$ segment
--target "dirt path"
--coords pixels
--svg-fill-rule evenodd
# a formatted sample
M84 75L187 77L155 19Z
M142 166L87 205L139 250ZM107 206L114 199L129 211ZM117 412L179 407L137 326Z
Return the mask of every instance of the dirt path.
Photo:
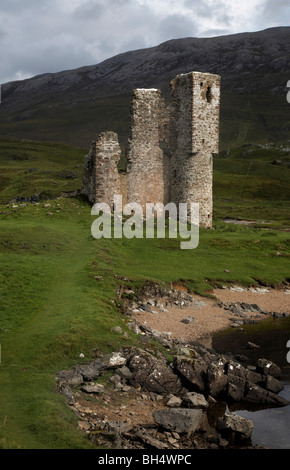
M166 306L167 312L160 311L157 307L153 310L159 313L138 312L134 312L133 317L136 321L161 332L172 332L171 339L182 338L193 341L209 336L213 333L229 327L232 323L233 313L216 305L220 302L226 303L243 302L250 304L256 304L267 312L287 313L290 314L290 290L242 289L238 287L233 287L230 289L216 289L213 292L217 299L207 299L194 295L195 300L201 301L204 305L198 305L187 308L170 307ZM247 318L267 318L264 314L258 317L251 312L247 312ZM189 316L193 317L194 321L190 324L183 323L182 320Z

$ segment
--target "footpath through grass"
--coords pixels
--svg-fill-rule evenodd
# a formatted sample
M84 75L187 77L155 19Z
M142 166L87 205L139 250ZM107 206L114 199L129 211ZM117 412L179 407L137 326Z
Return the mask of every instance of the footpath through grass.
M276 285L289 278L290 233L242 227L217 223L213 231L201 230L199 247L194 250L180 250L180 239L104 239L96 240L91 237L90 228L93 218L90 214L90 206L77 198L62 198L36 204L2 206L0 217L1 230L0 247L0 299L1 304L0 321L1 362L0 369L0 448L90 448L90 443L78 428L74 414L68 409L64 399L56 390L55 375L59 370L69 368L76 364L89 362L96 354L118 350L122 345L139 344L139 338L128 329L129 339L110 330L119 324L126 332L126 321L113 302L117 300L116 290L123 281L129 286L139 286L148 280L169 283L180 280L193 291L207 296L213 286L231 282L247 285L261 282Z
M286 145L245 146L225 152L214 159L214 213L217 220L213 231L201 230L199 247L194 250L180 250L180 239L93 239L89 230L93 220L89 205L77 198L46 199L56 197L63 193L72 193L81 187L84 156L88 150L45 142L0 138L0 335L1 353L0 376L0 448L89 448L90 444L77 426L75 415L68 408L63 397L57 393L55 375L59 370L69 368L78 363L86 363L98 354L118 350L122 345L139 344L139 337L127 329L129 339L110 330L119 324L126 332L126 321L116 306L118 288L121 282L133 287L141 286L147 281L170 283L181 282L194 292L208 296L213 286L234 282L247 285L259 282L278 285L289 278L290 234L286 231L254 229L220 222L224 217L255 219L260 226L289 229L289 151ZM16 198L29 198L36 195L39 204L5 203Z
M92 265L95 247L90 235L90 212L88 206L74 201L53 201L50 207L44 204L15 208L8 215L2 214L0 247L1 277L0 293L1 299L0 339L2 352L0 390L1 399L0 414L0 445L4 448L75 448L89 446L82 434L77 431L75 418L64 405L63 397L56 393L55 375L58 370L69 367L76 363L85 362L97 351L107 352L119 348L123 343L117 335L111 332L111 327L120 323L119 313L112 303L114 288L109 284L100 288L95 280ZM80 353L84 354L84 358L79 357Z

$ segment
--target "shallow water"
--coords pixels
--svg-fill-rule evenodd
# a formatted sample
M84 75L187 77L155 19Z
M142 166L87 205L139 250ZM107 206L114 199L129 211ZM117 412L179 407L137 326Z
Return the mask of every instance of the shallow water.
M290 449L290 405L285 407L267 409L254 412L252 411L240 410L234 413L248 419L249 419L253 422L254 426L252 437L252 444L274 449ZM290 401L290 382L287 382L284 389L279 395L280 395L286 398Z
M211 345L216 351L223 353L230 352L234 354L242 354L250 359L245 363L254 365L259 358L264 358L270 360L278 365L282 370L281 379L285 388L278 394L290 401L290 363L287 362L287 354L289 350L287 343L290 339L290 317L278 319L271 318L254 325L246 325L243 332L230 329L212 336ZM252 437L252 444L269 448L270 449L290 449L290 405L285 407L244 409L231 407L226 411L237 414L252 421L254 425ZM249 349L247 345L249 341L259 346L259 348Z

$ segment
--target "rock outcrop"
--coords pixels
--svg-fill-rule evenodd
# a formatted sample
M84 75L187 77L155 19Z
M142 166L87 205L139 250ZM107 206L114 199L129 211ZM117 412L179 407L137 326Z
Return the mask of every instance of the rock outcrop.
M152 412L153 423L144 425L140 422L132 425L126 421L115 421L103 419L97 419L89 414L86 422L82 419L80 426L97 445L109 445L106 439L110 439L110 446L122 448L219 448L251 445L252 423L236 415L224 414L217 419L214 424L209 425L208 415L213 404L220 403L229 404L238 402L268 406L284 406L290 403L278 394L283 387L279 377L281 371L277 365L263 358L258 360L255 368L244 366L231 355L223 355L196 343L179 350L186 350L187 354L176 354L170 364L161 353L155 356L151 350L131 347L98 358L86 365L75 366L71 370L59 372L56 377L58 389L65 397L68 404L78 413L75 395L105 397L106 385L95 383L103 374L111 369L112 373L109 383L114 385L114 393L125 392L131 396L134 402L139 395L143 399L157 401L160 406Z

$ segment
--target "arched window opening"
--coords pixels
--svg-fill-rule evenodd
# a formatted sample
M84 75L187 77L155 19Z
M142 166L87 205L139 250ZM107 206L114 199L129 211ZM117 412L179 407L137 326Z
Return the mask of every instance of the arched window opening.
M212 95L211 88L210 86L207 87L206 98L208 103L211 103L212 99Z

